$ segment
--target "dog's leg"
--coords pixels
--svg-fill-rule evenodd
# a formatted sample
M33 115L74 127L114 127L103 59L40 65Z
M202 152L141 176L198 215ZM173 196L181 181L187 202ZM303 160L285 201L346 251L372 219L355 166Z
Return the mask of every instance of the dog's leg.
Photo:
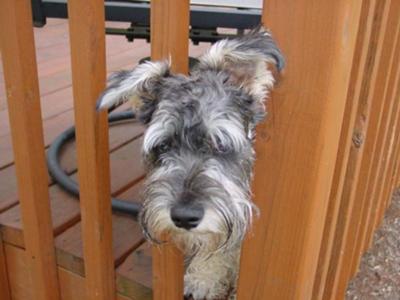
M203 255L194 257L187 268L184 279L185 283L185 296L191 296L195 300L225 300L229 295L229 299L235 299L236 283L239 268L240 248L224 251L218 251L217 253L209 254L206 258Z

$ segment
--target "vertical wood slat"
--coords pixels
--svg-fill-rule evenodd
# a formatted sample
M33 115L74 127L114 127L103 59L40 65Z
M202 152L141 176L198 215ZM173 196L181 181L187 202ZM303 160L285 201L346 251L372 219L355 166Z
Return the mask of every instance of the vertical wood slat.
M377 146L373 158L374 162L372 172L372 176L369 185L372 186L370 196L372 199L373 204L368 224L367 231L366 247L369 247L373 234L376 228L379 211L382 199L380 195L381 189L385 181L386 174L384 172L386 168L387 150L388 146L386 142L387 138L387 133L389 125L392 120L392 112L394 103L392 101L393 99L391 95L383 97L384 103L381 114L381 120L379 124L378 134L375 142ZM391 77L391 90L388 92L392 94L395 83L397 71L394 65L397 62L391 62L390 66L388 66L386 77ZM399 20L400 2L396 10L397 14L397 20ZM390 33L394 36L398 36L398 31ZM398 57L400 48L397 46L396 52Z
M381 44L381 49L378 53L379 74L377 76L379 80L375 84L371 110L371 114L366 135L364 141L364 154L362 159L358 182L357 183L355 197L355 203L363 205L361 207L357 207L355 211L361 215L357 218L350 220L352 228L354 228L354 237L348 236L355 242L352 248L352 254L349 253L345 254L352 258L351 261L350 273L353 274L359 264L360 259L363 253L362 246L369 221L369 213L373 205L373 200L371 196L371 189L370 180L373 175L373 170L376 163L373 158L376 152L376 142L378 134L379 125L381 121L382 112L384 105L384 97L382 93L385 88L385 81L387 78L387 69L390 63L391 54L387 52L392 50L395 37L392 32L396 30L395 25L397 21L393 16L393 12L391 12L390 25L387 20L381 21L386 23L381 29L386 32L386 41L388 38L391 42L391 47ZM389 11L389 4L395 5L394 1L386 1L386 11ZM379 35L383 37L383 32Z
M367 191L365 196L370 198L371 204L367 213L365 223L366 227L363 231L361 237L361 253L366 251L368 249L371 238L374 231L374 222L375 214L379 206L378 200L375 196L375 191L381 180L378 176L379 169L381 165L381 161L383 146L381 143L381 129L384 125L386 121L384 114L385 112L385 103L382 103L380 107L377 111L379 115L377 122L375 126L374 146L371 158L372 162L371 168L369 171L367 187ZM382 75L387 77L387 70L385 70L385 75ZM399 4L395 0L396 5ZM390 34L394 35L392 31Z
M338 155L335 166L335 172L329 200L328 210L326 215L324 232L313 290L313 299L321 299L324 292L326 278L333 247L334 236L337 223L342 194L349 160L350 149L353 143L354 127L358 111L364 111L359 107L368 104L361 101L366 89L368 91L371 74L370 61L375 55L374 47L371 46L371 40L374 39L376 28L373 26L377 7L376 0L364 1L361 13L359 31L357 35L356 49L354 53L354 60L351 75L349 92L348 92L345 111L340 140Z
M349 185L352 185L354 194L349 195L353 206L348 208L347 220L342 220L346 227L344 231L338 232L337 239L343 238L343 244L341 248L337 248L336 251L340 251L339 261L335 260L332 261L333 270L335 271L335 279L333 299L340 297L344 297L345 292L349 281L354 272L352 268L353 260L353 253L356 243L355 235L357 237L358 226L361 215L362 207L364 203L356 201L357 197L357 185L360 177L354 179L347 178ZM386 104L391 102L385 99L391 96L388 93L388 85L393 84L393 74L389 77L386 73L394 61L399 58L395 49L396 45L396 31L398 32L400 24L395 12L397 8L396 2L392 2L389 9L388 24L383 42L383 46L380 63L375 84L378 85L372 92L374 99L372 99L371 113L373 114L376 107L374 103L385 108ZM374 159L367 152L363 152L362 156L367 160ZM369 122L369 116L365 122ZM358 177L362 173L359 171ZM380 138L379 135L374 138Z
M152 60L156 60L171 59L171 67L172 71L182 73L188 73L188 48L189 26L189 0L151 0L151 56ZM184 270L182 254L171 244L167 243L159 246L154 246L152 251L153 263L153 295L154 299L159 300L182 299L183 291L183 274Z
M400 187L400 181L399 183L400 177L400 119L397 125L395 138L396 144L396 146L394 154L394 166L392 176L389 193L393 192L394 191L398 188ZM397 101L400 101L400 85L399 87L399 93L397 96ZM390 198L387 204L388 207L391 203L391 196L390 194Z
M254 223L252 232L244 243L239 280L238 299L311 299L313 283L322 237L324 221L333 174L350 75L362 1L342 1L314 2L311 7L308 1L292 1L270 0L264 2L263 20L274 34L286 57L288 68L279 87L273 94L269 120L258 127L256 143L257 158L253 188L256 203L261 211L261 216ZM321 48L312 46L321 43L331 45L321 52Z
M400 84L398 81L396 92L394 95L394 100L396 104L397 101L398 109L392 129L391 127L392 133L389 142L390 143L389 148L390 154L387 162L388 166L387 175L386 181L384 186L382 192L383 203L380 209L380 214L379 219L382 220L384 216L385 212L387 208L391 203L392 195L396 188L393 185L393 180L395 173L395 169L397 165L397 152L400 145L399 134L400 136L400 106L398 102L400 102ZM400 64L398 64L399 71L400 73Z
M397 37L397 44L395 48L396 58L392 61L389 75L391 79L386 96L388 99L388 104L385 110L383 117L386 120L380 131L380 138L377 143L381 145L382 151L380 160L381 160L375 183L375 192L374 196L378 204L372 226L374 232L379 225L386 209L386 201L385 197L387 196L384 192L389 182L390 166L392 163L392 157L394 137L395 132L394 128L396 127L399 113L400 103L397 98L397 90L400 80L400 70L399 66L400 58L400 35L398 32ZM397 11L398 12L397 17L400 21L400 4ZM400 30L400 24L399 26L399 32Z
M6 259L4 249L4 247L1 235L0 236L0 299L5 300L11 300L11 296L8 277L7 270Z
M84 250L84 254L86 285L86 299L95 300L106 300L115 299L115 284L114 265L112 249L112 217L110 195L109 169L108 132L107 111L98 113L95 108L96 100L105 86L106 73L105 56L105 29L104 0L69 0L68 6L71 52L73 87L78 163L78 176L80 188L80 198L82 218L82 235Z
M24 232L25 244L29 267L29 272L26 276L31 276L34 289L35 299L45 300L55 300L60 299L55 256L48 190L47 173L44 150L43 132L41 115L39 90L32 21L31 4L30 0L1 0L0 5L0 42L7 93L8 107L16 169L18 188Z

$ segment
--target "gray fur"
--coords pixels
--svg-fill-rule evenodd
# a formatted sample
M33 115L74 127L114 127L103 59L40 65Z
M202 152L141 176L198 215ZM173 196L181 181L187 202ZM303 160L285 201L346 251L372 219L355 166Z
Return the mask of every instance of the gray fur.
M264 101L273 83L272 73L266 68L271 62L280 70L283 66L283 58L278 48L268 32L260 28L243 37L217 43L199 59L200 63L190 76L170 75L164 64L158 67L156 62L148 66L151 72L146 73L146 67L122 72L112 78L110 87L100 97L99 108L109 107L135 95L140 98L140 105L136 108L138 116L147 126L144 138L143 155L148 171L145 187L143 209L140 216L140 223L147 239L156 243L160 242L164 233L168 233L171 238L182 250L186 257L185 294L196 299L221 299L229 294L234 299L241 243L251 222L254 206L251 200L251 190L252 168L255 157L253 146L255 126L265 115ZM177 223L170 218L171 207L193 204L204 209L204 216L196 227L189 230L177 227ZM103 98L108 103L102 104Z

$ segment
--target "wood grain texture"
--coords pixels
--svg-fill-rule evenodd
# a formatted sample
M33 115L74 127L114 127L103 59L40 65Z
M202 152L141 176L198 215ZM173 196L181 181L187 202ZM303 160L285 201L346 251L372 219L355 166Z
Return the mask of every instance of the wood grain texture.
M27 257L24 250L22 249L5 244L5 251L7 259L7 264L12 272L10 274L10 286L13 300L22 300L33 299L32 283L29 276L26 276L28 268L27 261ZM76 300L87 299L85 296L85 278L71 272L61 267L58 267L58 273L61 295L61 300ZM145 300L145 298L138 298L126 297L122 295L117 295L117 300Z
M377 155L380 151L381 146L377 143L379 135L379 130L385 105L385 90L388 83L388 71L394 53L393 49L395 42L398 20L395 13L391 10L391 6L396 5L396 1L389 1L385 4L387 13L382 22L380 37L380 41L378 41L378 47L382 50L378 50L377 64L377 70L373 84L373 89L370 93L372 100L367 132L366 132L363 146L364 152L361 164L358 180L356 184L355 203L362 203L362 207L357 207L354 211L358 216L351 221L354 238L348 237L351 241L351 252L354 254L346 254L352 257L350 262L351 268L350 274L353 274L358 265L365 248L366 233L370 219L371 212L376 204L372 196L373 192L373 183L372 178L374 178L377 171L378 161L376 161Z
M358 111L362 101L362 91L366 84L370 81L371 73L370 63L377 51L370 51L373 34L376 4L376 1L371 1L364 1L361 14L359 29L351 74L350 85L348 92L343 122L342 126L339 146L332 186L330 193L327 214L325 220L324 231L313 290L313 299L321 299L325 288L325 283L328 272L329 263L332 253L335 231L338 219L340 204L340 198L343 191L351 146L353 142L354 127Z
M389 193L390 193L400 187L400 120L397 125L395 139L395 145L396 143L394 154L394 166L393 170L391 183ZM400 101L400 85L399 88L399 93L397 96L398 101ZM388 200L387 206L391 205L391 199Z
M384 215L391 202L393 192L395 192L396 187L394 184L394 180L396 172L396 169L398 161L398 149L400 146L400 111L398 111L395 122L392 129L393 130L392 134L390 138L390 146L389 144L390 157L388 161L387 179L382 193L383 201L384 202L380 212L382 219ZM396 100L400 102L400 83L397 87L396 93L394 96Z
M151 4L151 56L152 60L158 60L171 59L171 65L172 71L180 73L188 73L188 63L189 43L188 39L189 35L189 0L170 0L166 1L160 0L153 0Z
M161 0L153 0L151 3L151 56L152 60L156 60L171 59L171 71L182 73L188 73L188 50L189 22L189 0L171 0L167 1ZM181 299L183 295L183 257L175 247L171 243L167 243L160 246L154 247L152 252L153 258L153 296L155 300L160 300Z
M376 39L371 44L376 51L377 59L373 60L372 74L363 90L354 128L354 139L361 141L361 144L356 142L351 147L345 178L345 184L342 193L339 198L340 204L338 219L336 227L332 252L329 264L328 274L326 281L324 295L324 299L335 299L344 297L350 275L351 255L355 244L354 237L357 231L357 221L360 217L360 211L359 207L362 203L356 202L357 194L357 186L360 175L361 165L365 154L364 148L362 143L368 129L371 112L374 113L374 104L384 98L385 94L385 87L389 80L385 74L385 67L389 67L393 54L393 46L396 40L390 37L392 29L396 30L397 24L396 20L389 4L385 7L383 2L379 2L381 9L377 9L377 15L381 17L384 23L377 32ZM376 50L374 46L377 45Z
M47 172L45 160L40 101L32 23L31 6L28 0L6 0L0 2L0 30L1 48L6 85L9 117L11 128L18 186L25 236L26 253L28 258L28 275L32 277L35 299L41 299L56 300L60 298L57 275L51 222L47 181Z
M130 217L116 214L113 214L113 257L115 267L119 266L125 259L128 256L143 243L144 239L141 229L138 223ZM82 223L78 222L56 237L55 241L57 252L57 264L79 275L84 276L85 273L83 259L83 242L81 232ZM133 201L138 199L138 195L141 190L141 184L137 184L123 193L118 195L118 198L128 201Z
M137 123L134 123L127 121L110 126L110 137L109 144L110 152L112 153L116 151L120 148L125 148L124 145L129 143L139 137L143 132L143 127ZM2 179L0 182L0 213L18 204L18 197L16 185L17 185L15 175L15 166L12 165L0 171L0 176ZM66 174L72 174L76 172L77 167L76 146L75 142L71 142L64 146L61 152L60 164ZM49 177L49 191L51 201L55 198L52 192L57 188L52 186L54 183L53 179ZM116 165L120 164L118 158L119 154L114 154L114 158L116 161ZM113 170L116 175L120 174L119 170ZM2 217L0 214L0 224L2 221ZM123 189L123 185L118 187ZM136 147L140 148L141 144ZM58 221L53 218L54 222ZM124 175L129 175L129 172ZM113 181L116 182L117 178ZM54 207L55 210L58 207Z
M400 21L397 36L397 43L394 48L395 56L390 65L388 72L389 82L386 91L387 104L384 109L382 118L386 121L381 124L379 137L377 142L379 146L381 144L380 163L377 173L377 177L375 181L374 197L378 204L372 223L373 232L374 232L381 223L386 207L386 197L392 197L384 192L390 180L391 166L393 162L393 154L395 127L396 129L399 113L400 103L397 96L397 88L400 83ZM397 17L400 20L400 3L396 11L398 12Z
M7 267L6 258L2 238L0 233L0 299L5 300L11 300L11 295L10 291L9 282L7 271Z
M106 73L105 56L105 37L104 4L102 0L88 0L83 2L78 0L71 0L68 5L71 51L72 72L78 160L78 175L80 187L80 197L82 220L82 235L84 243L85 272L86 280L86 300L108 300L115 299L115 283L114 264L112 252L112 221L110 195L108 136L107 111L97 113L95 107L96 101L105 86Z
M254 223L252 232L244 243L238 294L238 299L310 299L317 265L330 189L332 181L348 87L357 34L362 1L314 2L312 6L308 1L270 1L264 1L263 21L272 31L287 59L287 68L280 85L273 94L269 109L270 113L268 120L258 128L256 144L257 159L255 167L255 178L253 188L255 200L261 211L261 216ZM330 45L322 50L317 44Z

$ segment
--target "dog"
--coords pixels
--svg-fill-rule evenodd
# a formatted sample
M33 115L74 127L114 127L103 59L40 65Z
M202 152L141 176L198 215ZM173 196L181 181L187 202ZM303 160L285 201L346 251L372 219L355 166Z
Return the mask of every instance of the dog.
M275 81L275 76L284 66L284 59L280 50L269 32L261 26L238 38L220 40L198 59L198 63L191 71L189 76L171 73L169 61L147 62L139 65L132 70L118 72L111 76L108 87L99 98L99 109L114 107L132 99L138 119L146 125L142 153L148 171L145 183L143 207L139 218L145 237L151 242L160 243L164 233L183 251L185 258L184 293L186 297L196 300L205 299L235 299L241 245L246 232L251 224L252 216L257 210L251 199L252 168L255 159L254 144L256 125L266 117L265 100Z

